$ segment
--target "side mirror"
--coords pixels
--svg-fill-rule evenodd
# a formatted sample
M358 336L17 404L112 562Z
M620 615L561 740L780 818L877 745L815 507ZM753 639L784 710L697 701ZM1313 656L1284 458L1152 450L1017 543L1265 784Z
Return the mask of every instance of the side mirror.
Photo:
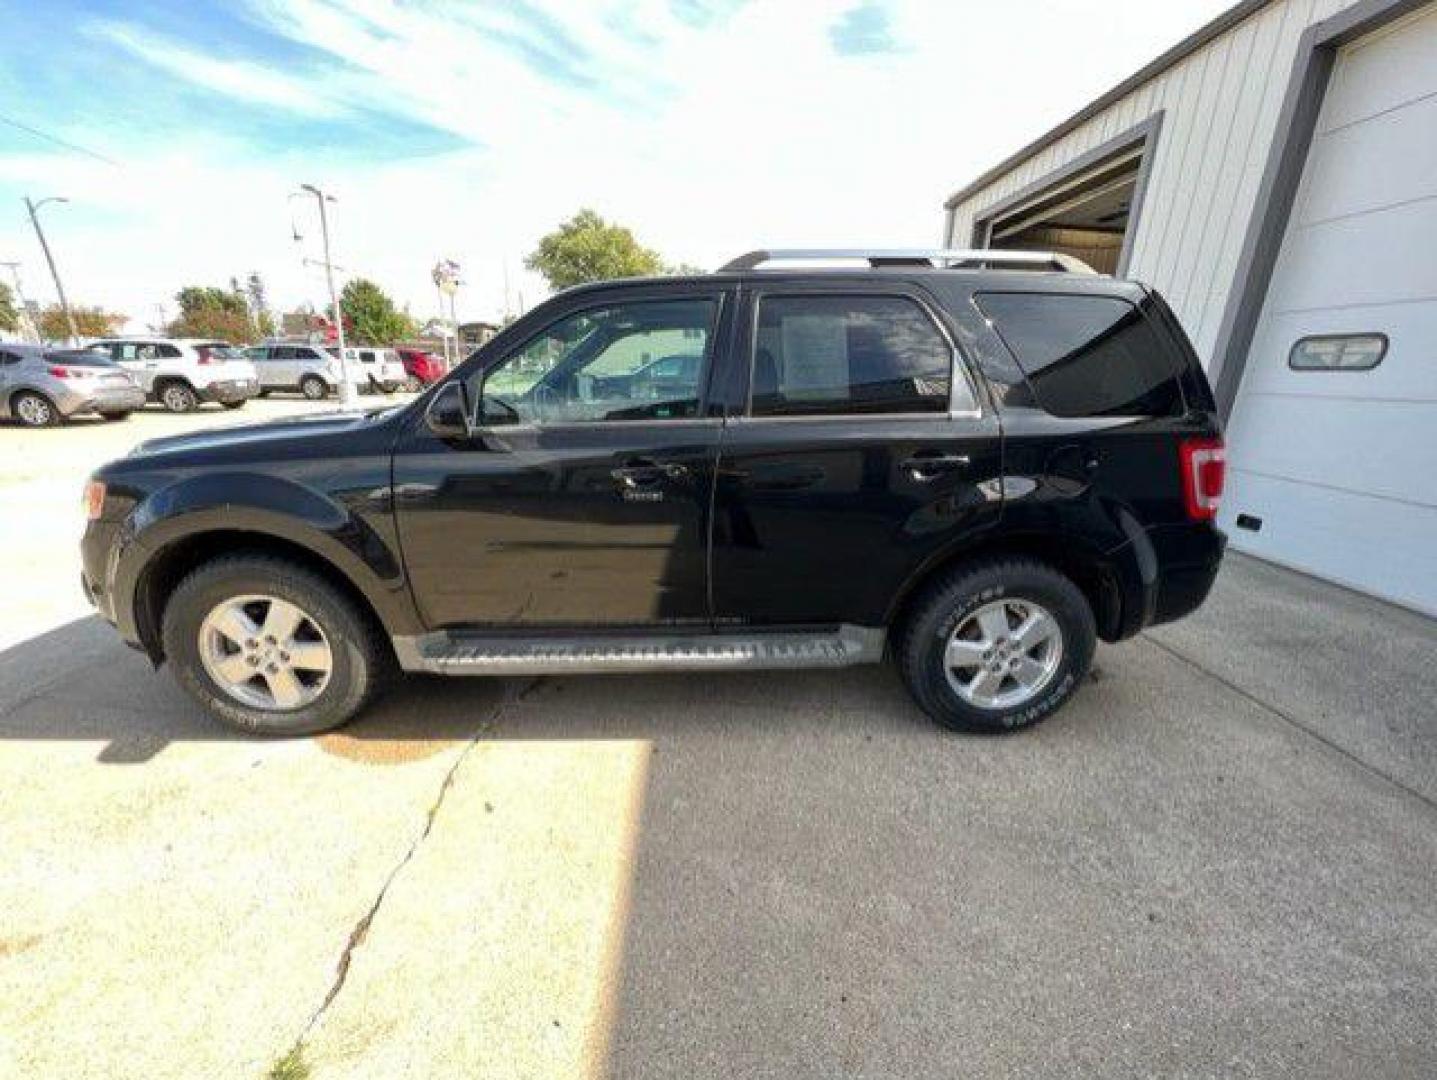
M428 404L425 416L428 427L442 439L466 439L473 435L473 415L466 386L462 380L453 380L440 387Z

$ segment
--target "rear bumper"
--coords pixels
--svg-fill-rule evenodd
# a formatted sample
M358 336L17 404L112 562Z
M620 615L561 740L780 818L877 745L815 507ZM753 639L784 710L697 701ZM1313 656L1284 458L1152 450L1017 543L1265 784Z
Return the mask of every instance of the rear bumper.
M111 388L97 388L92 391L83 393L70 391L57 395L56 405L65 416L88 412L127 412L142 408L147 400L143 390L136 386L118 386Z
M1112 640L1127 638L1150 626L1170 622L1190 614L1204 602L1220 569L1227 537L1211 523L1186 523L1156 526L1144 529L1131 522L1129 542L1113 554L1116 584L1121 595L1121 612Z

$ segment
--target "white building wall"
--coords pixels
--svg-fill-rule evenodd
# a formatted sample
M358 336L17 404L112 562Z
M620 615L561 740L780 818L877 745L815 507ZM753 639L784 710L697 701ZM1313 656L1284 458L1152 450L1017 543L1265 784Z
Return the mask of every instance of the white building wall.
M1356 0L1277 0L1147 82L950 210L948 244L968 247L974 222L985 210L1161 111L1164 115L1127 274L1158 289L1174 307L1205 364L1209 362L1262 177L1301 33L1309 26L1327 18Z

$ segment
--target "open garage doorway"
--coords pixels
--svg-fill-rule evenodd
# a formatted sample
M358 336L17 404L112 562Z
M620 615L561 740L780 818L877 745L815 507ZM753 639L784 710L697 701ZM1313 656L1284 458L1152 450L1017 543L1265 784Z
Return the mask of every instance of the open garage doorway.
M1125 274L1161 115L1107 143L1055 173L1045 177L983 212L975 219L975 246L996 249L1050 251L1078 257L1101 273L1120 276Z

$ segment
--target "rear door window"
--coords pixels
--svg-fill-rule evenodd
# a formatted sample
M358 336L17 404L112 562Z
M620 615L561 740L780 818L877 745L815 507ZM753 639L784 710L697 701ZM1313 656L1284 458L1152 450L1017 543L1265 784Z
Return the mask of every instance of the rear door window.
M752 369L751 415L760 416L946 412L949 408L954 352L929 316L910 298L895 296L772 295L763 297L759 304Z
M1177 357L1134 304L1116 297L1065 294L988 292L975 295L975 301L1016 358L1039 405L1047 412L1061 417L1182 415L1185 407L1180 385L1181 357Z

